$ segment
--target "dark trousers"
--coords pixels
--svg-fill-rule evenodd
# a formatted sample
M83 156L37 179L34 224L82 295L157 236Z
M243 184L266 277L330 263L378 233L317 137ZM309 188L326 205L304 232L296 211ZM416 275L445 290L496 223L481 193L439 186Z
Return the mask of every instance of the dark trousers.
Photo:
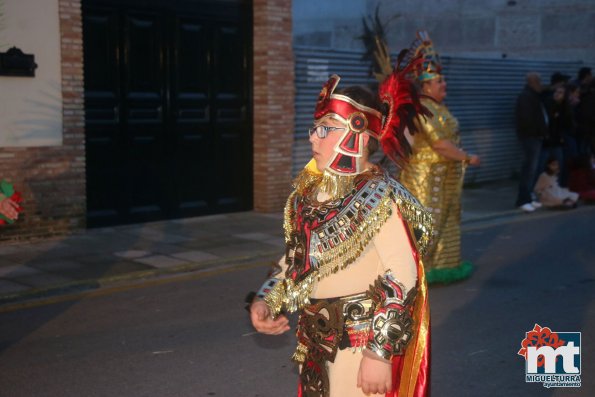
M533 185L535 185L540 174L546 170L547 163L550 158L554 158L558 161L560 169L560 185L563 186L562 181L562 175L566 175L566 164L562 146L550 146L548 147L542 147L540 155L539 165L536 171Z
M520 206L524 204L532 202L531 194L533 189L539 162L543 139L535 137L524 137L520 139L523 155L523 160L520 177L518 194L516 204L516 206Z

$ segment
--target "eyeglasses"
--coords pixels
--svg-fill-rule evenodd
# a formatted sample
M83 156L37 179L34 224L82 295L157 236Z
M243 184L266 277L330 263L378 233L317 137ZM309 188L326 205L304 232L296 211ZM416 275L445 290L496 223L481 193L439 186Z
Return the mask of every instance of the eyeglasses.
M336 127L321 125L317 125L319 126L314 126L310 128L309 129L309 136L312 136L315 132L317 136L317 137L321 139L323 139L327 137L330 131L331 132L337 130L343 130L346 128L342 127Z

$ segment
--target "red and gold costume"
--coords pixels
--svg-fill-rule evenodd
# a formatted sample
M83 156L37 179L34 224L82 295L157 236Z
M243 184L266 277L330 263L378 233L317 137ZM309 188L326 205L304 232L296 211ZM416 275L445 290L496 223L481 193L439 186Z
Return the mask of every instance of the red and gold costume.
M386 396L426 396L429 385L429 310L424 272L420 257L429 242L432 221L428 212L403 186L378 167L364 169L364 155L363 132L378 140L385 151L393 160L404 154L403 130L415 114L423 110L403 72L395 72L381 88L380 97L390 110L387 117L342 95L333 94L340 78L333 75L321 92L315 114L315 124L328 117L343 122L346 127L325 170L320 173L312 160L297 178L286 205L284 222L286 253L280 262L281 269L264 283L257 296L266 302L274 317L283 311L300 313L297 329L298 344L293 359L300 364L300 382L298 396L342 397L365 396L357 384L357 376L363 350L368 349L381 358L392 362L394 390Z

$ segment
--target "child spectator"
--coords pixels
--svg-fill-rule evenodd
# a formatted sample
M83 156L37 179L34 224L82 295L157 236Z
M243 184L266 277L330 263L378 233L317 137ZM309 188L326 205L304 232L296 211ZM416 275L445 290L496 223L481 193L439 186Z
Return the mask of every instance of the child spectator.
M560 169L559 161L551 157L546 164L546 169L539 177L534 189L534 191L543 206L553 208L559 207L566 208L576 208L579 196L578 193L572 192L565 188L560 187L558 180L558 176Z

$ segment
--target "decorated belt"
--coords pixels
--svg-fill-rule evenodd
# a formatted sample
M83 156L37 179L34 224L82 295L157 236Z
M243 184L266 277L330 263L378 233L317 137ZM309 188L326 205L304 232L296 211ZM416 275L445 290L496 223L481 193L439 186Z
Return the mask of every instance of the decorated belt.
M336 298L322 299L312 299L302 310L298 321L297 332L298 345L292 359L301 365L300 376L300 385L304 396L324 397L328 395L329 387L329 382L326 361L334 362L337 351L349 348L362 350L366 345L374 313L374 304L368 293L359 294Z

